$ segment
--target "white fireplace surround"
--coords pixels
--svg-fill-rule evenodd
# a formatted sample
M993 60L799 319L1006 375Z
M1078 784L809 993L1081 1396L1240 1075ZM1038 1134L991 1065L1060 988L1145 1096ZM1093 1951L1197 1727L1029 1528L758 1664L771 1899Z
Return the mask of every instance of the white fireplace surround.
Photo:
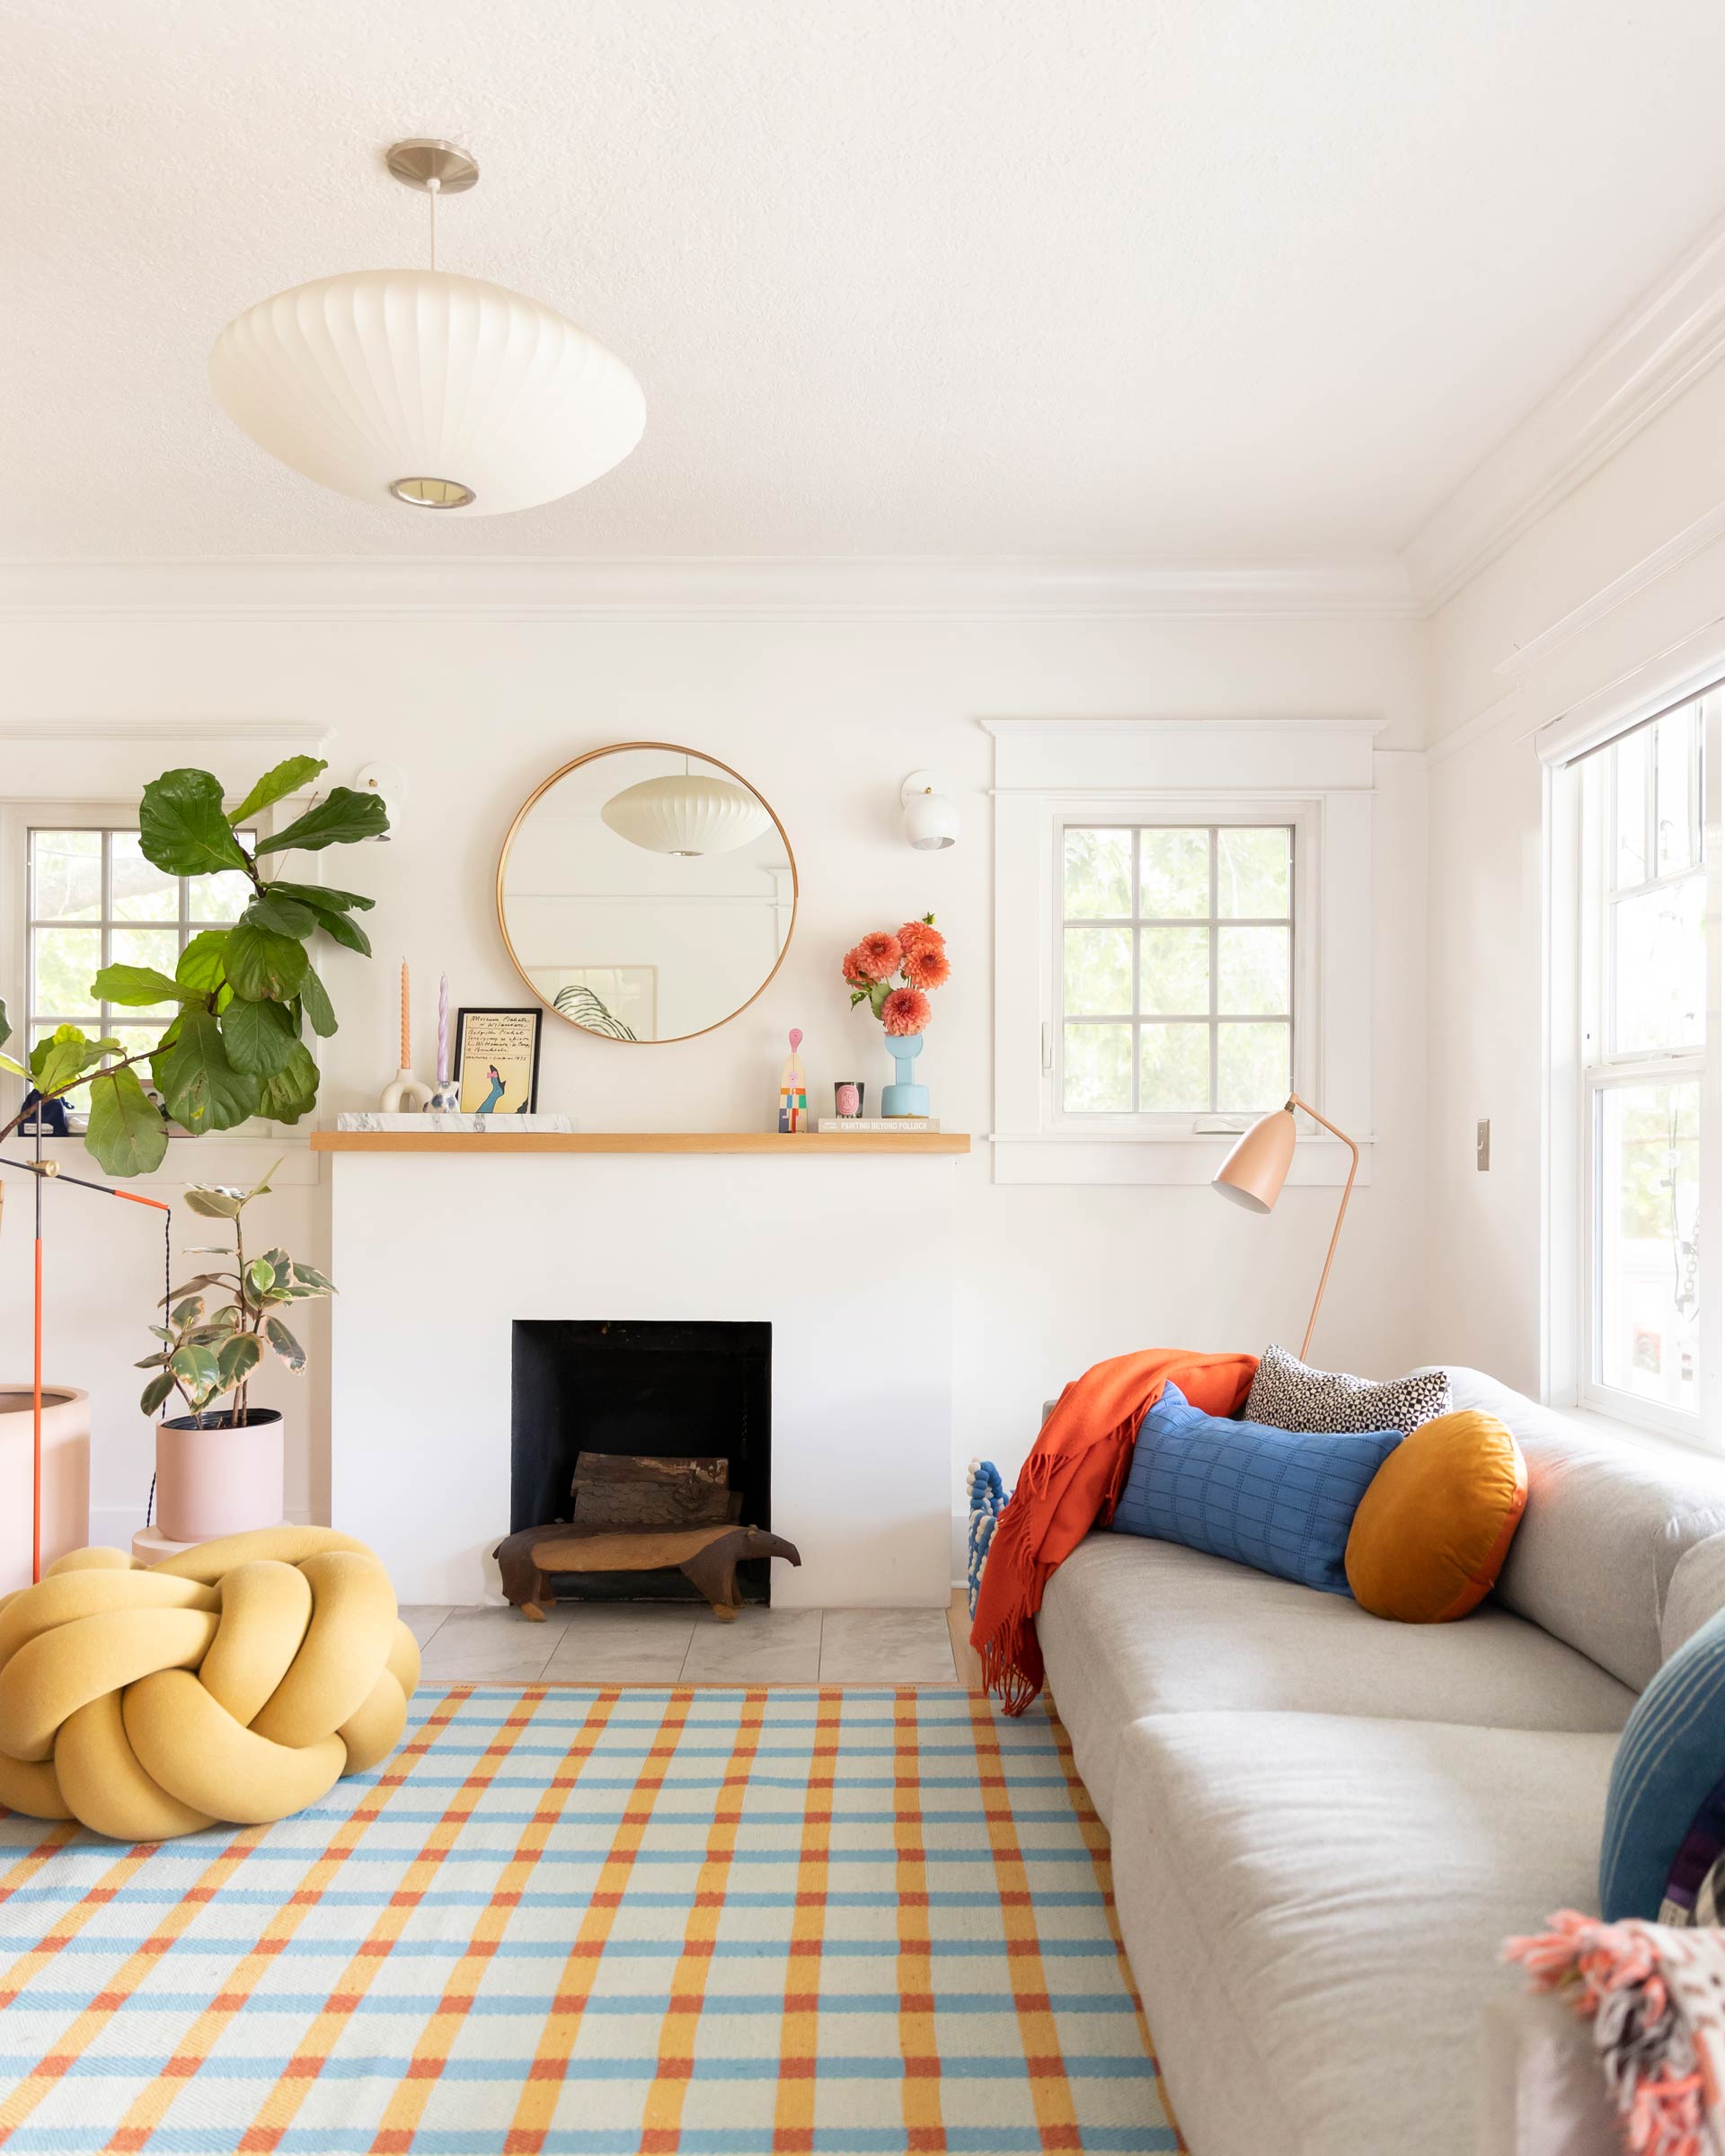
M491 1551L509 1526L511 1324L515 1319L764 1320L772 1323L773 1530L799 1546L801 1568L773 1562L772 1600L782 1606L945 1606L951 1591L952 1159L936 1156L798 1157L790 1140L785 1154L597 1153L470 1154L341 1153L332 1156L332 1271L342 1288L332 1309L331 1521L379 1552L403 1601L467 1604L502 1599Z

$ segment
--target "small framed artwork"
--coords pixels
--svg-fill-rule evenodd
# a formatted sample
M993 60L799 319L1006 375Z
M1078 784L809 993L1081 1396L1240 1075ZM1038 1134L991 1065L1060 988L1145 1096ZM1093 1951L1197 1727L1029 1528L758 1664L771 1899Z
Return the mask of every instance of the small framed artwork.
M456 1015L455 1075L458 1091L458 1113L472 1115L531 1114L535 1110L542 1012L537 1009L498 1009L460 1008Z

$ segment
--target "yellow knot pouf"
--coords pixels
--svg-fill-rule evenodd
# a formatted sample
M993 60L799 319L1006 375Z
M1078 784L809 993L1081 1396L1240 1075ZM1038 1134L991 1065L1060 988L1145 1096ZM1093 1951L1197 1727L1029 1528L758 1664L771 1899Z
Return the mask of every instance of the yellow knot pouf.
M361 1542L326 1528L279 1527L213 1540L147 1568L117 1549L86 1548L60 1558L39 1584L0 1598L0 1805L40 1819L70 1819L121 1842L158 1842L223 1823L256 1824L279 1819L321 1799L341 1776L372 1767L399 1742L420 1659L381 1563Z

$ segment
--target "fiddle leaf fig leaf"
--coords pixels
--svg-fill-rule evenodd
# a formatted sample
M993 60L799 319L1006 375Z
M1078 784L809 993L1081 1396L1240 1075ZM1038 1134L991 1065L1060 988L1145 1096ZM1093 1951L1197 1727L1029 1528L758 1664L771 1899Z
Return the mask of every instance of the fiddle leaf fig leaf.
M324 799L280 831L260 841L255 851L259 857L295 848L314 851L336 844L348 844L385 835L389 828L387 811L382 799L374 793L338 786Z
M307 885L279 879L267 888L271 895L292 898L323 912L334 911L371 910L376 902L369 897L323 885Z
M225 958L230 930L225 928L205 930L191 939L181 955L175 976L179 986L205 995L213 992L225 981Z
M154 1058L153 1072L172 1117L193 1134L231 1127L258 1112L259 1082L252 1074L236 1070L227 1056L217 1019L193 1005L183 1012L178 1040Z
M297 1042L291 1014L283 1003L270 1001L257 1002L236 996L219 1020L222 1038L229 1059L234 1068L263 1080L272 1076L287 1065Z
M99 970L91 986L94 1000L131 1008L143 1008L193 999L200 993L152 968L117 963Z
M305 788L328 767L324 760L301 755L286 759L263 774L228 817L229 825L235 826L275 802Z
M280 934L252 920L250 910L228 932L224 969L237 995L255 1001L287 1001L298 992L308 964L304 944L295 937Z
M367 934L348 913L315 907L318 926L336 942L366 956L370 956L371 947Z
M157 1107L146 1094L134 1069L121 1068L97 1073L91 1083L86 1144L105 1172L121 1179L148 1173L160 1165L166 1153L169 1141L165 1124Z
M191 768L170 771L144 787L139 813L139 845L146 860L172 875L202 875L236 870L250 872L252 863L229 825L222 806L222 789L213 774Z
M302 941L312 933L317 924L318 915L309 905L296 898L270 892L252 900L243 918L273 932Z
M262 1081L258 1112L270 1119L292 1124L315 1106L319 1074L316 1064L303 1043L296 1041L288 1062L279 1072Z
M321 1038L330 1038L337 1029L337 1021L326 990L315 970L308 963L300 985L300 996L305 1014L314 1034Z

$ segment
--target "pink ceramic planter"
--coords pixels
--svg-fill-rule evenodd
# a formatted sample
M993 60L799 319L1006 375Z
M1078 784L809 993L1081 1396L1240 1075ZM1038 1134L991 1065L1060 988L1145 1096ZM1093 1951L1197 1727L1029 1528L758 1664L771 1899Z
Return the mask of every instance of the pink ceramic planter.
M72 1387L44 1385L42 1427L41 1560L43 1567L88 1542L90 1404L87 1392ZM0 1595L31 1584L32 1396L29 1380L0 1387Z
M283 1511L283 1418L278 1411L259 1409L241 1427L192 1427L181 1418L158 1424L156 1433L156 1519L162 1533L175 1542L193 1542L279 1524Z

